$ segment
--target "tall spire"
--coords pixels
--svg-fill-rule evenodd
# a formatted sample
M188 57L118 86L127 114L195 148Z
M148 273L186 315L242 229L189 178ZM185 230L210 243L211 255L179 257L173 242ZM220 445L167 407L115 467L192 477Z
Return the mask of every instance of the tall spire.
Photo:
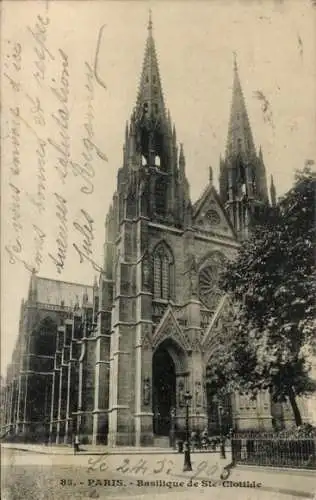
M153 35L153 26L151 10L149 11L148 32L142 70L136 107L137 116L147 114L148 117L152 116L165 116L165 109L162 88L160 78L159 69L154 40Z
M268 199L265 167L261 149L257 156L239 76L236 53L233 53L233 81L232 100L225 159L220 164L220 192L222 201L225 205L237 234L241 240L249 236L249 231L262 206Z
M147 37L136 103L130 118L130 127L126 132L125 142L128 142L125 153L127 167L120 169L118 176L118 207L122 207L117 217L120 222L125 216L129 218L139 214L147 217L154 221L179 227L184 224L184 204L188 204L189 192L185 175L185 160L182 147L179 157L175 127L172 127L171 115L165 106L153 33L152 15L150 10L147 28Z
M242 89L238 71L237 58L235 51L233 54L233 73L234 71L233 84L232 100L226 151L226 156L229 157L239 153L248 156L252 156L256 154L253 138Z

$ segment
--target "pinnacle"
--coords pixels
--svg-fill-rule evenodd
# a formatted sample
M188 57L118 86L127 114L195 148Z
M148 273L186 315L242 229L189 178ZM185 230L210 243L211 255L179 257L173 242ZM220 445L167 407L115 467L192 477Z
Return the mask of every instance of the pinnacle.
M233 59L234 71L237 72L238 72L237 58L237 54L234 50L233 55Z
M234 72L233 85L233 91L230 117L227 144L226 155L229 156L236 154L243 154L249 157L255 155L255 148L251 129L245 102L238 72L237 59L235 51L233 54L234 58L233 63Z
M138 110L142 115L144 111L149 115L159 116L165 116L165 112L164 99L161 85L158 62L154 39L152 35L152 31L153 27L151 11L149 13L148 30L148 34L146 43L141 75L139 86L137 101L137 106Z
M150 33L151 35L152 31L153 24L152 21L152 11L153 10L149 9L149 15L148 26L148 30Z

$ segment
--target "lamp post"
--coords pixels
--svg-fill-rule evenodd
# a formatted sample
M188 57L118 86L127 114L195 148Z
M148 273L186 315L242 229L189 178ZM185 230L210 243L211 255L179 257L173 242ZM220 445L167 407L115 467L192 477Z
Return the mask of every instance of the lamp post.
M221 458L226 458L225 451L225 443L224 438L222 432L222 423L223 407L220 403L218 406L219 430L220 430L220 454Z
M184 451L184 462L183 471L192 471L191 459L190 454L190 438L189 417L189 411L190 401L192 400L192 396L189 392L185 392L184 399L186 407L186 441Z

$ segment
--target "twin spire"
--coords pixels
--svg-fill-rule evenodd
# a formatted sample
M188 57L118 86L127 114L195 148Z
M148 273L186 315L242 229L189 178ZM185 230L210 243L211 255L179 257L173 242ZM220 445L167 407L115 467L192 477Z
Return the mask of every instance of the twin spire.
M141 115L146 114L149 116L165 116L165 108L160 76L158 63L153 35L153 26L151 12L149 13L148 34L146 44L141 76L136 106L136 112Z
M149 10L148 33L146 44L141 76L136 106L136 113L138 117L150 117L165 118L166 114L163 94L157 57L153 35L153 29L152 14ZM244 154L250 158L256 156L255 147L239 76L236 53L233 53L234 59L233 64L234 72L232 101L231 108L226 149L226 157L230 157L238 153Z
M241 85L238 71L237 58L235 51L233 54L234 58L233 66L234 70L232 99L231 110L229 123L226 150L226 157L230 157L236 154L245 154L249 157L254 157L256 153L251 129L247 111Z
M265 169L262 157L258 158L256 151L249 119L239 76L236 52L233 55L233 78L232 99L226 148L226 157L224 161L230 163L233 158L243 158L243 164L252 165L252 173L247 174L249 184L255 182L256 188L251 185L251 189L259 198L266 199L267 193ZM136 105L136 112L135 117L141 121L146 127L146 123L151 126L156 123L156 127L169 132L176 142L175 133L171 131L171 123L170 114L166 113L158 63L153 34L153 25L151 11L149 11L148 32L142 69ZM228 181L224 181L225 187ZM224 187L225 192L228 190Z

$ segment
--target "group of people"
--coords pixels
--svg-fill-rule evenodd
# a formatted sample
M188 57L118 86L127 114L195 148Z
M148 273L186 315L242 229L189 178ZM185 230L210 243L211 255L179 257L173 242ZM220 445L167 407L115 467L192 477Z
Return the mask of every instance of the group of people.
M213 436L210 437L208 434L208 430L204 429L202 433L198 431L192 431L191 436L190 443L191 441L191 448L193 452L194 449L201 450L207 450L211 449L212 451L216 451L218 446L223 446L223 442L225 442L225 437Z

